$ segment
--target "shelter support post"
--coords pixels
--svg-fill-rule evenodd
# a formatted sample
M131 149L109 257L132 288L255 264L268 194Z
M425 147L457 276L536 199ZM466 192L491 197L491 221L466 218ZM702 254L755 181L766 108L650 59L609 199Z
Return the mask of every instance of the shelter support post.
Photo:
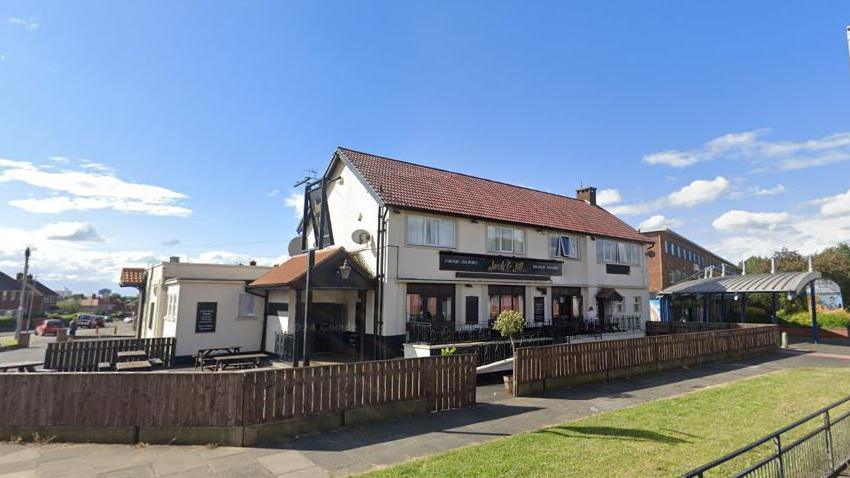
M810 284L811 313L812 323L812 340L815 344L819 343L819 335L817 319L816 299L815 290L815 283L813 280Z
M310 340L311 335L309 330L310 318L310 310L312 303L313 286L311 282L315 279L312 276L315 263L315 249L308 250L308 261L306 275L304 314L303 331L303 366L309 366L310 362Z
M772 302L772 322L774 325L778 324L777 309L778 298L777 293L776 294L775 292L771 294Z
M704 294L703 299L703 313L702 322L710 322L710 309L709 311L710 303L710 294Z
M740 301L740 309L739 321L743 324L746 320L747 298L747 294L743 293L745 294L741 294Z

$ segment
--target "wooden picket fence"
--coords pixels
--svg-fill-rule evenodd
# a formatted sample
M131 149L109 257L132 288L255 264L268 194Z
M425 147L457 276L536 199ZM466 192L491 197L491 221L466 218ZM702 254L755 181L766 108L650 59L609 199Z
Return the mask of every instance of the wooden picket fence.
M645 332L647 336L707 331L736 329L762 326L766 324L749 323L715 322L689 322L667 321L647 321L645 324Z
M121 351L144 350L150 358L158 358L162 360L165 367L171 367L174 361L176 346L176 339L171 337L167 338L125 339L77 340L67 342L57 342L49 343L45 355L44 369L66 372L73 372L96 371L100 362L115 362L117 353Z
M122 373L118 372L86 373L16 373L0 374L0 427L199 427L228 427L254 425L360 408L368 408L408 401L424 401L429 411L440 411L475 404L476 358L470 355L406 359L263 371Z
M301 368L247 372L245 376L245 424L254 424L353 409L373 407L396 402L420 400L427 401L431 412L464 407L475 403L476 373L476 357L471 355L452 356L379 361Z
M547 381L568 382L572 378L582 379L592 377L585 381L605 380L614 372L631 370L637 373L665 368L688 362L700 362L720 359L778 348L780 332L777 326L762 325L735 329L653 336L641 338L535 347L517 348L514 357L514 394L528 394L528 389L537 391L547 388Z

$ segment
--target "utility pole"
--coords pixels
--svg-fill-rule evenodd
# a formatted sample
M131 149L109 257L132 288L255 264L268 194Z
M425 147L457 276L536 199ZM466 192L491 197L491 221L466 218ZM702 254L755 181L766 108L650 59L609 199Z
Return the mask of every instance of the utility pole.
M26 290L27 290L27 280L29 264L29 260L31 252L28 246L25 251L25 263L21 283L22 281L21 292L19 298L19 304L17 312L15 335L16 342L20 340L20 335L22 330L24 314Z

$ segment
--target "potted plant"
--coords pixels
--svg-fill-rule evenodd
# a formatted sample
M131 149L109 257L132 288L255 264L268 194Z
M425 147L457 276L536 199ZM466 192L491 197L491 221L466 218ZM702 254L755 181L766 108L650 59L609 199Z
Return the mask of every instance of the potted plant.
M506 337L510 340L512 353L516 352L514 338L522 332L525 326L525 319L520 311L512 310L505 310L500 313L493 326L493 329L500 333L501 337ZM513 375L507 375L503 377L506 390L513 395Z

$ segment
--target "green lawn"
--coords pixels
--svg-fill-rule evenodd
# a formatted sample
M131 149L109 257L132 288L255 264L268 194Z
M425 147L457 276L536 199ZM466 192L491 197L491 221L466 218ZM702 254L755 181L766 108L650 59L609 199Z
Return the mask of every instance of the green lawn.
M850 393L850 369L796 369L740 381L669 399L661 400L483 444L460 449L440 455L410 462L365 475L371 477L488 477L634 476L675 476L738 448Z
M16 344L17 342L14 337L0 337L0 346L11 346Z

